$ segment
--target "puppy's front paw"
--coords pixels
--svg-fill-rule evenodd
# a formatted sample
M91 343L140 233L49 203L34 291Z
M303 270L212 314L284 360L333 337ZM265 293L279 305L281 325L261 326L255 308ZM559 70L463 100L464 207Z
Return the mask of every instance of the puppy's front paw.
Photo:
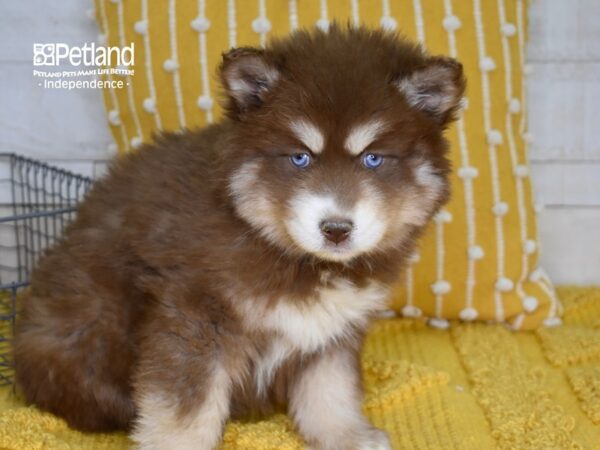
M370 428L360 435L356 446L354 447L358 450L393 450L387 433L381 430L374 428Z

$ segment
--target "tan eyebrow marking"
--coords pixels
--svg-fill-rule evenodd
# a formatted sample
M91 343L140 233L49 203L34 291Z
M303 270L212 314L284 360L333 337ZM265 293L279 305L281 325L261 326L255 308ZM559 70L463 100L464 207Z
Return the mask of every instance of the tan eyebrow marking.
M324 147L324 138L322 132L314 125L310 122L304 119L301 119L290 122L290 126L296 137L314 153L318 154L322 152Z
M351 155L358 155L369 145L376 139L379 134L385 130L386 124L382 121L378 119L375 119L352 128L345 141L345 148Z

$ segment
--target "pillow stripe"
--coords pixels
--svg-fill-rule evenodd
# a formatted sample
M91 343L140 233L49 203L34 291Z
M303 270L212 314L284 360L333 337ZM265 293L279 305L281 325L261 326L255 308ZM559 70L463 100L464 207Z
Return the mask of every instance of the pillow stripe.
M465 176L461 177L463 186L465 209L466 234L467 250L476 248L477 244L477 234L475 212L475 202L473 194L473 172L470 161L469 154L468 143L466 135L464 117L464 111L461 111L456 125L457 127L460 160ZM444 0L445 16L445 28L447 32L448 40L449 53L451 57L458 58L455 30L460 22L453 12L452 0ZM473 250L467 259L467 276L465 284L465 299L463 311L474 311L473 295L475 283L476 265L478 260L475 256ZM468 320L476 318L471 314L461 315Z
M327 0L320 0L320 18L318 24L317 22L317 26L320 26L321 28L325 28L325 23L326 25L329 21L328 16L328 9Z
M163 64L163 68L167 71L171 73L179 123L179 128L185 128L187 124L183 98L181 88L180 65L178 53L177 27L176 8L176 0L168 0L168 23L170 51L171 56Z
M418 253L415 253L410 259L407 264L404 275L405 292L405 296L404 301L405 305L401 311L404 316L409 317L420 317L422 314L422 310L414 305L414 277L413 266L416 261Z
M228 0L227 6L228 12L227 11L228 23L228 38L229 48L233 48L236 47L237 38L237 34L236 30L237 28L236 15L236 0Z
M390 18L392 17L391 13L390 0L382 0L382 20L385 18ZM380 24L383 26L383 23Z
M413 0L413 7L415 19L416 31L416 38L420 43L425 44L426 40L425 33L425 26L424 22L423 11L421 3L421 0Z
M519 47L519 56L520 68L523 74L525 74L525 38L526 40L524 25L523 4L523 0L517 0L516 4L517 18L517 32ZM525 76L521 76L521 114L520 127L519 132L522 137L526 131L527 103Z
M549 296L551 304L548 313L544 322L548 326L553 326L559 323L557 320L558 316L562 314L562 308L559 302L553 286L551 282L543 270L542 273L542 279L538 282L543 291Z
M131 138L130 145L135 149L141 145L143 138L142 130L139 117L135 103L134 94L134 87L130 75L124 76L126 83L125 87L126 91L129 111L132 118L136 134ZM118 21L117 25L119 46L123 49L127 44L124 22L123 5L122 0L116 3Z
M473 0L475 26L481 76L481 85L483 101L483 111L484 129L487 140L487 145L491 177L492 194L494 209L507 203L502 202L498 165L496 152L498 141L493 139L496 130L492 128L492 119L491 115L492 103L489 84L489 78L487 72L495 63L487 56L486 51L483 20L480 0ZM497 282L505 279L505 253L503 219L503 214L500 214L501 209L495 209L495 223L497 262ZM495 319L500 322L505 319L502 295L497 286L494 290L495 312Z
M261 30L260 24L259 20L266 24L267 19L266 8L266 0L258 0L258 15L257 19L253 23L254 31L258 32L260 37L260 46L265 47L268 31Z
M143 107L146 112L153 115L155 126L158 131L162 130L162 123L158 107L157 96L154 79L152 61L152 56L150 36L150 32L151 24L149 20L148 9L148 0L141 0L141 9L142 21L145 25L145 32L143 33L144 55L144 63L148 88L148 97L144 98Z
M121 117L121 110L116 92L111 88L105 89L109 94L110 102L110 106L107 98L105 96L105 100L108 111L108 119L110 124L119 128L121 140L121 149L125 151L130 151L130 146L127 131ZM110 45L111 40L111 36L106 9L105 0L98 0L100 18L101 22L100 27L102 31L101 40L106 42L106 45ZM113 77L110 73L105 76L112 86ZM108 69L111 66L107 66L104 68Z
M445 214L443 213L450 214L444 210L438 213L434 219L436 231L436 277L437 279L433 286L434 292L436 294L435 301L435 317L439 319L443 318L443 308L444 296L449 290L445 288L450 285L448 283L444 278L445 256L444 229L444 225L446 222L444 219Z
M351 12L352 20L354 25L358 25L360 22L359 1L357 0L350 0L351 6Z
M198 33L199 57L199 61L201 76L202 95L198 99L197 106L205 112L206 123L213 123L213 105L214 103L210 94L209 68L208 64L207 45L207 33L210 23L206 16L206 0L198 0L198 17L194 20L199 21L199 29L195 29Z
M523 284L529 270L528 265L529 255L526 250L527 234L527 219L525 209L525 203L522 178L517 172L517 167L519 163L516 149L514 132L512 127L513 117L510 108L506 108L505 116L507 141L508 145L512 168L513 178L516 185L517 203L517 209L519 220L519 229L522 259L522 265L521 274L516 286L516 292L522 302L526 295L523 289ZM502 33L501 42L505 73L505 100L508 106L513 98L512 77L512 65L509 38L504 31L507 27L506 8L504 0L497 0L498 10L498 16Z
M298 27L298 18L297 1L295 0L289 0L289 4L288 8L289 10L289 14L290 30L293 31L297 29Z

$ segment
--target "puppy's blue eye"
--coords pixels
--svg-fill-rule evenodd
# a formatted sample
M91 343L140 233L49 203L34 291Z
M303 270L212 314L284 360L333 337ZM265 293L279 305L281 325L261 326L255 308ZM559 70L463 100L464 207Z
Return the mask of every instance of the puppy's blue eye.
M367 153L363 156L362 160L364 166L370 169L374 169L378 167L382 164L384 160L383 156L374 154L372 153Z
M293 155L290 158L291 163L296 167L300 168L304 168L311 164L311 156L307 153L297 153Z

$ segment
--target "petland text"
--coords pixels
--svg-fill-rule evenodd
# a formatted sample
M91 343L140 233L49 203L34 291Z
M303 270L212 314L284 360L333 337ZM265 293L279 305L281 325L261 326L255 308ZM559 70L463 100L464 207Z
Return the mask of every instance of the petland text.
M133 66L135 63L135 47L133 42L130 46L119 47L115 46L110 47L98 46L93 42L86 43L82 46L70 46L64 43L33 43L33 66L58 66L62 63L68 61L71 65L76 67L81 65L98 67L103 66Z

